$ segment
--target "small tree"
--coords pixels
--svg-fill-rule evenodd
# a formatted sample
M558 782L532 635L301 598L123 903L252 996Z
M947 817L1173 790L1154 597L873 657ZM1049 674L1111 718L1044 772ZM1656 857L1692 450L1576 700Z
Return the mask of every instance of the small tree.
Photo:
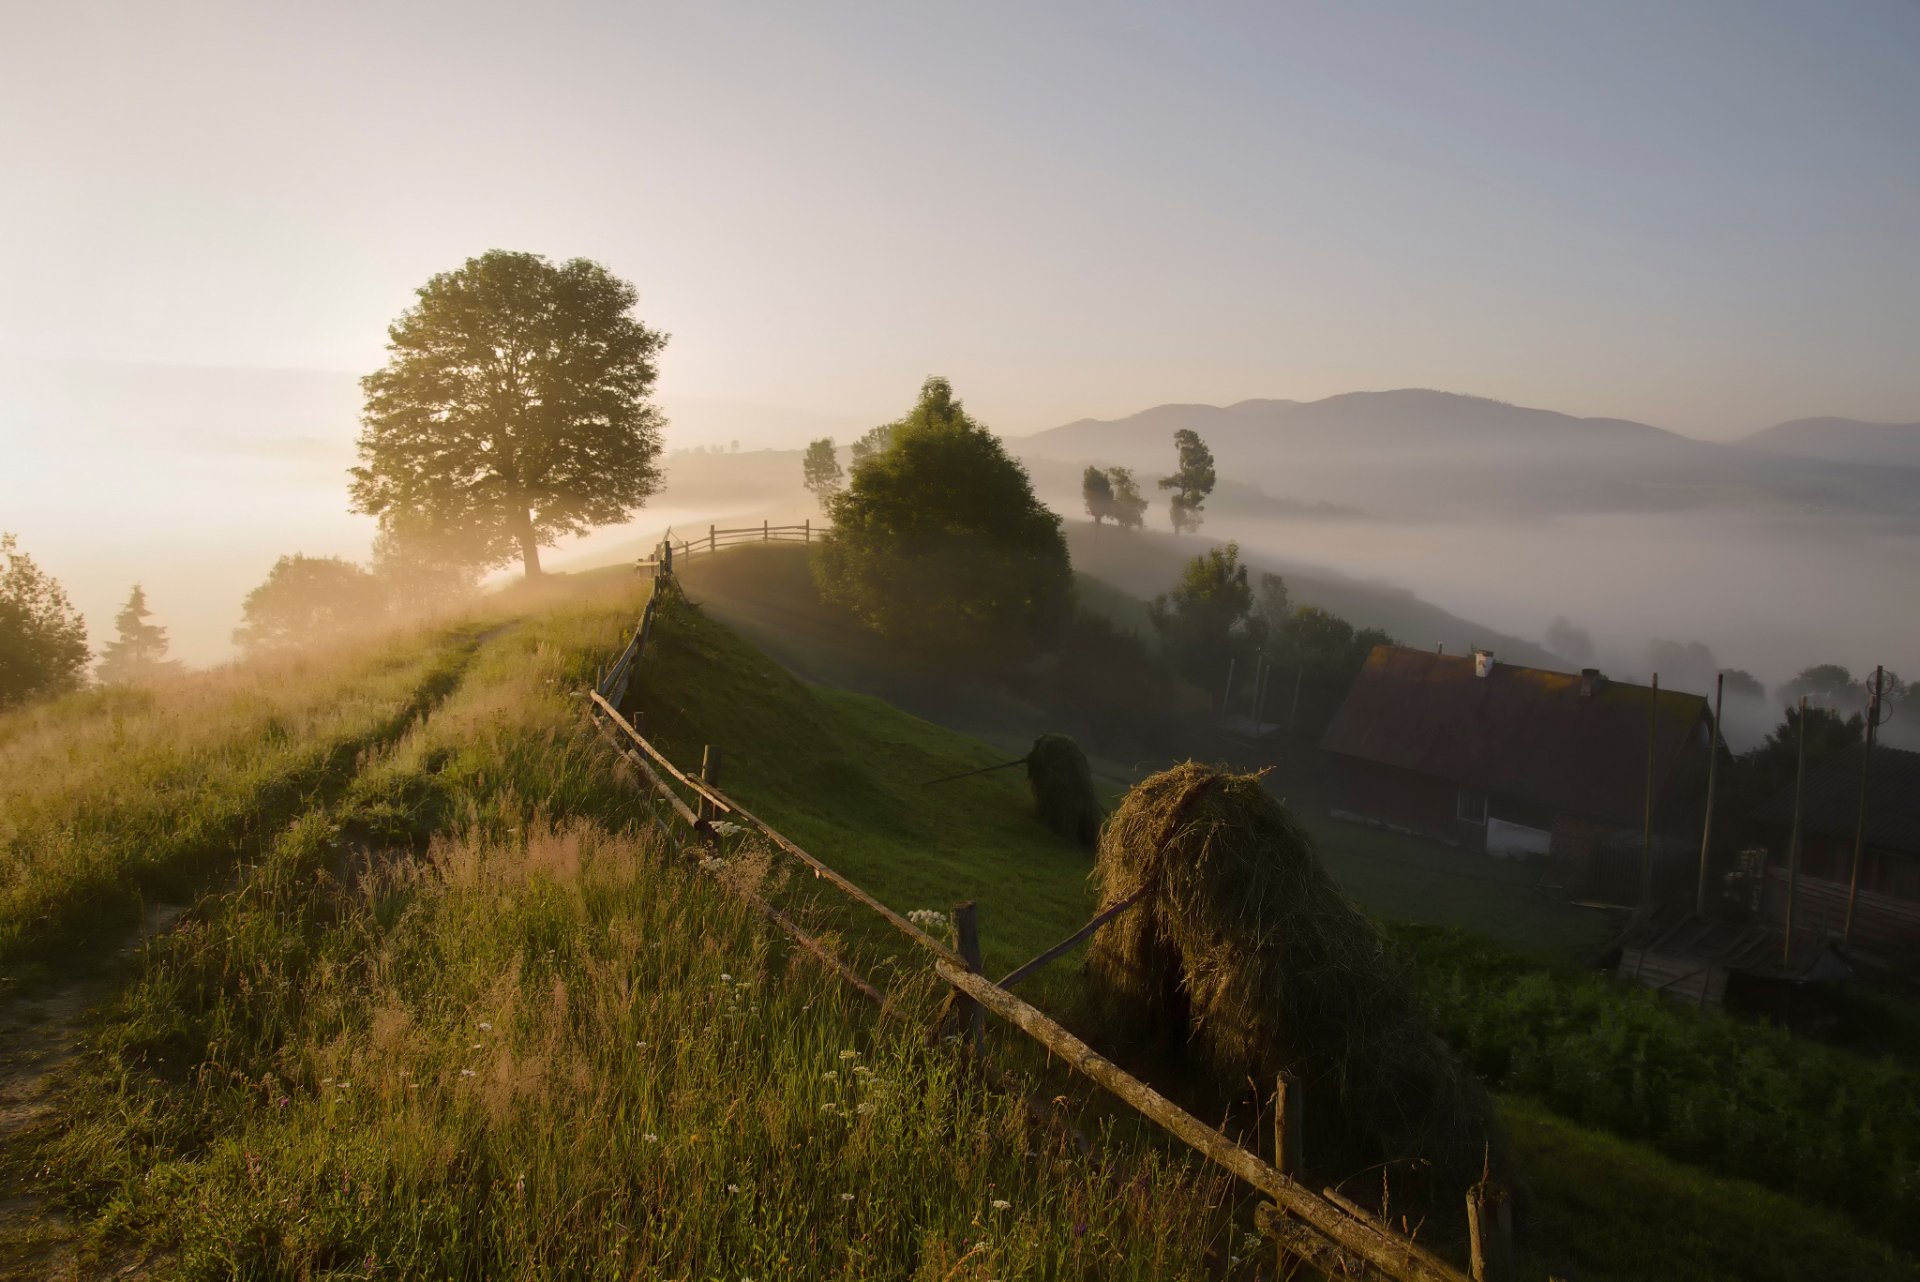
M647 399L657 377L656 356L668 338L631 317L634 288L585 258L555 266L539 255L495 250L432 278L418 292L418 303L389 328L389 364L362 380L366 406L350 492L355 510L382 517L401 512L456 540L487 565L507 564L517 553L529 578L540 573L539 548L565 535L624 520L658 488L661 414Z
M1833 709L1845 709L1864 706L1868 696L1865 685L1855 679L1848 668L1834 664L1822 664L1807 668L1781 687L1776 696L1783 704L1796 705L1803 696L1813 705Z
M837 457L833 440L829 437L812 441L807 448L802 459L804 484L824 509L842 486L844 473Z
M85 625L58 582L40 570L28 555L18 550L16 536L0 532L0 708L12 707L38 697L62 693L82 685L89 656Z
M1216 481L1213 457L1197 433L1189 429L1180 429L1175 434L1175 443L1178 454L1178 467L1175 473L1159 480L1159 488L1173 491L1170 503L1171 522L1176 532L1196 531L1201 523L1201 510Z
M178 672L179 664L167 658L168 641L166 628L147 622L151 615L142 585L135 584L125 605L116 617L117 639L104 646L97 672L98 679L104 683L133 684L152 681Z
M1110 479L1107 474L1097 467L1090 465L1084 471L1082 493L1086 509L1096 525L1100 525L1108 518L1114 515L1114 494Z
M929 378L911 414L885 429L892 445L855 463L848 485L828 505L833 524L815 554L814 571L822 596L847 608L875 631L902 644L923 659L987 668L1015 666L1053 642L1071 610L1071 573L1059 518L1036 500L1025 469L1008 455L998 438L967 415L945 379Z
M1180 671L1205 689L1215 689L1223 678L1234 649L1234 633L1250 616L1253 600L1246 567L1238 561L1238 544L1229 542L1190 560L1177 586L1149 603L1149 616L1169 656Z
M1584 667L1590 663L1595 653L1595 647L1590 634L1563 616L1556 616L1546 631L1546 641L1548 648L1575 666Z
M420 521L406 519L403 514L391 513L383 519L373 545L372 571L387 604L409 614L432 613L474 593L480 571L473 554L457 540L442 534Z
M233 633L235 643L251 654L285 651L331 643L376 626L386 618L384 593L378 580L361 566L337 557L312 557L298 554L279 558L264 582L249 593L243 605L243 625Z
M1117 466L1106 469L1106 475L1112 495L1111 514L1117 525L1124 529L1139 529L1143 527L1148 501L1141 493L1131 469Z
M1264 572L1260 575L1255 608L1255 615L1262 625L1263 638L1277 638L1285 627L1292 611L1290 591L1282 576Z

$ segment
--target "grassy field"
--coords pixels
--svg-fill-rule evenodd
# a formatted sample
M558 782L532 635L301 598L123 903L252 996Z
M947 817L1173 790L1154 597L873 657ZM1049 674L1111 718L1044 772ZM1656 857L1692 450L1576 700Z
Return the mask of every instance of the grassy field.
M1115 1135L1121 1166L1086 1160L1032 1123L1018 1101L984 1089L914 1018L884 1027L659 839L607 751L584 727L577 693L639 608L638 583L626 575L582 584L517 616L438 634L464 638L457 680L388 741L361 745L348 772L271 831L263 816L248 851L196 896L177 925L140 948L88 1024L86 1053L53 1084L54 1109L0 1157L5 1206L44 1212L0 1230L0 1275L91 1277L142 1261L147 1275L184 1278L511 1277L839 1278L1156 1277L1236 1274L1241 1204L1216 1176ZM308 699L357 697L360 670L347 656L306 669ZM931 993L902 982L905 1006L930 1014ZM379 724L409 711L402 681ZM81 707L37 713L47 734L61 715L91 716Z
M352 703L353 748L291 805L254 805L244 841L178 846L157 871L130 855L87 874L132 905L155 877L187 906L181 921L112 971L78 1059L53 1083L53 1109L0 1155L0 1205L42 1208L25 1227L0 1225L0 1277L95 1276L141 1260L158 1277L1159 1278L1272 1276L1247 1238L1247 1200L1206 1169L1114 1120L1089 1091L1049 1080L1103 1141L1108 1162L1087 1161L967 1075L922 1033L934 994L884 935L750 849L735 850L727 870L802 911L902 994L911 1019L882 1026L662 841L650 810L583 722L577 692L618 646L644 595L630 574L561 582L466 622L393 639L384 668L371 650L310 662L297 695L264 675L259 683L314 710ZM990 970L1009 967L1078 926L1092 910L1088 857L1034 824L1019 771L928 787L926 779L1003 759L1005 750L902 713L877 699L803 681L697 610L664 613L638 687L647 731L685 763L715 744L731 792L901 911L978 899ZM1913 1263L1839 1218L1588 1129L1525 1098L1504 1104L1527 1182L1527 1277L1913 1277ZM211 746L197 759L206 797L249 796L245 724L167 710L192 689L150 697L154 742L169 716ZM0 723L0 735L50 761L65 717L85 743L101 733L97 696ZM88 788L43 770L41 816L77 814L127 791L103 768ZM51 983L63 928L53 915L27 919L18 956ZM1045 1006L1072 1009L1078 966L1064 961L1029 993ZM20 863L21 903L63 881L57 860ZM996 1034L989 1053L1005 1064L1032 1064L1010 1034ZM169 794L176 825L193 829L196 790ZM1391 870L1389 843L1357 854ZM21 843L53 839L22 824Z

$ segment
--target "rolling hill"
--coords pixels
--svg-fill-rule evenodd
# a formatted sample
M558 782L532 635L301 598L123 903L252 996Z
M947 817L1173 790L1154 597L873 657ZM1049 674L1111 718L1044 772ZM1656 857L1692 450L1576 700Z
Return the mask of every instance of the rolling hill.
M1821 417L1795 420L1775 425L1740 440L1738 444L1748 449L1833 463L1920 469L1920 423L1881 423L1842 418Z
M1678 510L1719 504L1920 515L1920 494L1907 477L1891 477L1843 456L1808 458L1773 450L1719 445L1630 420L1579 417L1482 398L1421 389L1343 394L1317 401L1249 400L1226 406L1169 404L1115 420L1084 419L1009 442L1014 451L1038 466L1067 462L1134 466L1151 476L1171 463L1170 438L1178 428L1193 428L1208 442L1226 478L1267 491L1362 509L1371 514L1525 514Z

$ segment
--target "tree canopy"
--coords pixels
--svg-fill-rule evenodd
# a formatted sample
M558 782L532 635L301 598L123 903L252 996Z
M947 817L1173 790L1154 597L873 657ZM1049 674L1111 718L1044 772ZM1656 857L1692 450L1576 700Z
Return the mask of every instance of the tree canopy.
M1141 529L1149 502L1141 493L1131 469L1117 466L1106 469L1105 474L1112 494L1110 512L1117 525L1124 529Z
M84 683L86 666L90 658L84 621L72 606L62 586L18 549L16 535L0 532L0 709L15 706L28 700L75 689Z
M1083 475L1082 496L1087 511L1096 525L1101 525L1107 518L1114 516L1114 495L1110 477L1098 467L1089 464Z
M1170 501L1170 519L1176 533L1197 530L1201 523L1201 509L1217 482L1213 457L1197 433L1190 429L1179 429L1174 438L1178 459L1177 471L1159 481L1159 488L1173 491Z
M314 557L297 554L279 558L265 581L250 592L243 605L243 625L234 632L234 641L250 654L281 651L331 643L374 627L386 618L386 596L382 584L364 568L338 557Z
M152 615L142 585L135 584L126 603L116 617L117 639L104 645L97 673L100 682L130 684L152 681L176 672L180 666L167 658L168 644L167 629L148 622Z
M802 458L804 485L824 508L841 487L844 479L844 472L838 460L833 439L829 437L811 441Z
M1071 610L1071 572L1059 518L1036 500L1025 469L1008 455L998 438L967 415L945 378L928 378L910 414L885 428L890 445L855 462L848 485L828 503L833 526L817 549L813 569L823 597L843 605L878 633L900 642L921 658L982 668L1015 665L1055 641Z
M430 279L418 292L418 302L389 328L388 365L363 379L363 426L350 491L355 509L383 519L409 519L463 549L476 565L502 565L518 554L529 576L539 573L539 548L565 535L627 519L658 487L662 413L647 400L657 378L656 356L668 338L630 316L637 292L594 262L577 258L556 266L540 255L494 250Z
M1239 562L1239 545L1231 542L1190 559L1177 585L1149 603L1149 617L1170 659L1184 675L1204 689L1213 690L1224 680L1234 649L1236 630L1248 621L1254 603L1246 566Z

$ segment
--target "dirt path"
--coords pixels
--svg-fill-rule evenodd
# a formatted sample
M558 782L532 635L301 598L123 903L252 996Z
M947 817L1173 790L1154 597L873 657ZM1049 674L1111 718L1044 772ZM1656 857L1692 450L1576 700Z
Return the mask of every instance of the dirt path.
M115 964L170 928L185 909L179 905L154 905L145 912L142 923L114 957L76 977L23 994L0 998L0 1154L22 1154L34 1130L51 1120L54 1112L53 1089L57 1077L82 1051L86 1012L113 993ZM80 1250L80 1232L36 1186L31 1173L0 1172L10 1187L0 1194L0 1281L145 1276L144 1261L133 1257L93 1259Z

